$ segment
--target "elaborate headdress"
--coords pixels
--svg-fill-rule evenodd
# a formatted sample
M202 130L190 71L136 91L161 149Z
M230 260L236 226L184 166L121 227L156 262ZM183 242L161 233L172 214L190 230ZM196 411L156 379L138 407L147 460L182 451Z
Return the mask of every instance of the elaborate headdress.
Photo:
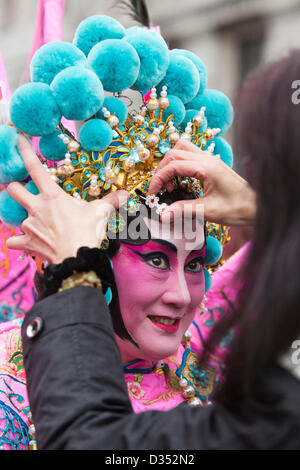
M125 188L130 195L125 209L130 213L134 213L142 202L162 209L153 195L146 195L152 174L160 161L181 137L189 140L201 148L217 155L231 167L233 159L231 147L220 135L226 132L232 123L233 111L229 99L222 93L216 90L206 89L207 73L204 64L194 53L180 49L170 50L159 33L140 27L132 27L126 30L118 21L107 16L96 15L86 19L79 24L73 42L52 42L41 47L34 55L31 62L31 81L17 89L11 98L10 107L11 125L0 126L0 183L22 181L31 193L38 192L33 182L28 180L28 174L16 147L18 131L30 136L40 136L39 150L47 170L59 185L70 195L88 201L100 198L112 191ZM222 246L229 240L227 229L216 224L207 224L207 265L215 265L221 256ZM7 224L20 225L27 216L26 211L10 197L5 190L0 195L0 217ZM201 196L201 183L190 178L178 178L175 184ZM69 131L67 120L76 121L79 128L78 138ZM129 88L138 92L132 99L123 95ZM110 229L119 230L120 221L110 221ZM136 104L136 98L140 99L140 106Z

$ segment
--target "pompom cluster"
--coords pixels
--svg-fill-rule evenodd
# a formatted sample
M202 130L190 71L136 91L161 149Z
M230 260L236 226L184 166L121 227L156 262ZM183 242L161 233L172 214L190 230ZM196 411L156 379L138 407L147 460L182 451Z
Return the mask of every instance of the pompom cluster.
M207 70L200 58L191 51L180 49L170 50L161 35L156 32L137 26L126 29L115 19L104 15L94 15L82 21L75 32L73 43L63 41L50 43L41 47L34 55L31 64L31 82L20 87L13 95L10 106L11 121L18 130L30 136L42 136L40 150L45 158L55 161L63 159L63 147L57 136L57 128L62 118L78 121L83 130L79 134L83 140L82 146L89 150L105 150L112 140L112 131L105 125L107 118L104 113L103 107L118 118L120 125L127 120L128 111L125 101L108 93L120 93L129 88L145 93L155 86L159 94L167 86L169 102L169 107L163 111L163 120L173 115L174 123L183 129L200 109L205 105L207 121L203 126L203 132L207 126L220 129L221 133L225 133L232 123L233 111L229 99L222 93L215 90L207 90ZM98 122L89 124L89 120L95 118ZM226 157L231 165L231 157Z
M67 150L62 134L61 118L77 121L80 145L84 150L103 152L110 146L114 137L114 123L117 119L119 125L123 125L128 117L128 108L122 95L128 87L145 95L153 86L163 97L167 86L169 106L163 110L162 118L166 121L171 115L174 123L183 133L200 110L205 107L205 119L200 131L204 132L208 127L220 129L220 134L224 134L231 126L233 119L233 109L229 99L220 91L207 89L207 71L205 66L197 55L189 51L181 49L170 50L161 35L153 31L137 26L126 29L116 20L104 15L94 15L81 22L77 29L72 43L63 41L50 43L43 46L33 56L30 69L31 75L31 82L19 87L12 96L10 104L10 118L14 127L0 126L0 183L8 183L12 181L26 181L28 174L17 148L18 132L40 137L39 150L43 157L51 161L59 161L70 158L71 148ZM17 226L26 216L26 211L9 197L5 190L1 192L0 217L4 222ZM223 138L215 137L210 143L214 144L213 154L219 154L225 163L232 167L233 157L231 147ZM208 264L214 264L220 253L219 247L208 241L207 250Z

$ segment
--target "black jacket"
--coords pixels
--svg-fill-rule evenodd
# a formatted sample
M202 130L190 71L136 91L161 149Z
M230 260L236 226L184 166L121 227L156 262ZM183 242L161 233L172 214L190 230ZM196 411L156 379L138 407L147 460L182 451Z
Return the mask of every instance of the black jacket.
M265 404L262 413L246 420L242 419L237 409L229 411L219 404L195 410L184 405L167 412L149 411L138 414L133 413L127 393L119 351L114 338L109 312L103 296L99 290L86 286L79 286L51 296L36 304L26 316L22 328L24 359L27 376L30 405L36 429L38 449L112 449L116 450L157 449L300 449L300 383L286 371L277 366L267 371L265 379L272 392L273 400L269 405ZM32 339L27 336L28 327L37 316L42 319L42 327Z

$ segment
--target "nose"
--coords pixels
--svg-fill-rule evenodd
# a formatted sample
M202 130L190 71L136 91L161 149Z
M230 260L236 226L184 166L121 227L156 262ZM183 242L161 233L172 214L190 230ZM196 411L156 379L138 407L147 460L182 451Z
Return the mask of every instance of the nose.
M191 297L185 277L184 272L175 272L170 275L168 279L165 283L165 289L163 294L161 298L163 303L171 305L175 308L181 308L186 306L191 303Z

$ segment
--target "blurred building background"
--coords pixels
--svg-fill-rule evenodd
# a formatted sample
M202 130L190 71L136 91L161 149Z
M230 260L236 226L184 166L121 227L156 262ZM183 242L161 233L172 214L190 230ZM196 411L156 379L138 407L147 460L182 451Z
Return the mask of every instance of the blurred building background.
M198 54L207 67L209 76L208 87L219 89L228 95L234 103L241 84L250 72L258 65L282 57L292 49L300 48L300 0L146 0L153 25L159 25L162 33L171 48L186 48ZM33 40L38 0L0 0L0 49L6 66L12 92L24 77L24 72ZM72 41L75 29L81 20L93 14L105 14L115 17L126 27L135 24L128 14L128 9L120 6L121 2L114 0L66 0L64 19L64 40ZM237 248L240 243L238 239L244 240L248 235L242 230L238 230L235 236ZM237 156L235 154L235 169L242 173ZM229 142L233 140L232 129L225 137Z
M147 4L153 24L159 26L170 47L186 48L198 54L207 66L209 74L209 87L221 89L233 99L242 81L255 66L286 54L290 49L300 47L300 0L148 0ZM0 47L7 69L12 90L18 86L32 44L38 0L0 0ZM115 17L125 26L133 25L133 21L116 0L66 0L64 22L64 40L72 40L75 28L82 19L92 14L107 14Z

